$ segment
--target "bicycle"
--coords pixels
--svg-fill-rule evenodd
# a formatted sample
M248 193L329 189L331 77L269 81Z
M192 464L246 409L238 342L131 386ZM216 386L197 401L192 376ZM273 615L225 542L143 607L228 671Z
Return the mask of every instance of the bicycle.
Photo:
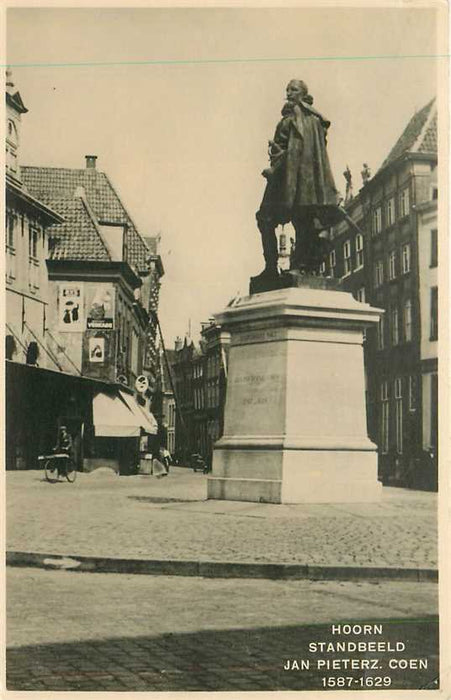
M59 479L60 475L65 477L68 482L72 483L76 480L77 470L74 460L67 453L54 453L56 454L39 456L38 461L44 462L44 470L46 479L50 483L56 483Z

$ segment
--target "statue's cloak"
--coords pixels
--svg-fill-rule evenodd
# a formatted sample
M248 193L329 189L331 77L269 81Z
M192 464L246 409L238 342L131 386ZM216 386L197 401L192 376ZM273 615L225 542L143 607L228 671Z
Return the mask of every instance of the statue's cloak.
M274 139L274 147L276 155L272 158L273 174L266 187L260 211L268 215L277 224L283 224L291 221L297 210L308 207L325 227L335 224L343 217L337 208L339 198L331 170L326 147L327 130L330 123L323 116L307 103L302 102L293 107L290 114L282 118L276 128Z

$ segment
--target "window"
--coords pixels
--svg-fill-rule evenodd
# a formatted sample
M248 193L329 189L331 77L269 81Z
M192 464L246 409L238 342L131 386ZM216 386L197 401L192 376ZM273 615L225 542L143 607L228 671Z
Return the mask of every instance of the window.
M386 216L387 226L391 226L394 223L395 219L395 201L394 197L392 197L387 201L386 212Z
M430 417L430 446L436 449L438 441L438 375L434 373L435 374L431 374L430 397L431 414Z
M396 437L396 447L398 454L402 454L403 450L403 417L402 394L402 379L398 377L395 381L395 415Z
M356 269L362 268L364 263L363 241L363 237L361 234L357 234L355 241L356 251Z
M394 346L399 344L399 315L397 307L393 307L391 311L390 317L391 323L391 341Z
M6 232L6 265L5 270L7 283L15 279L16 273L16 261L15 238L15 230L16 218L13 213L8 213L6 224L7 231Z
M438 233L437 229L432 229L430 233L431 233L431 248L430 263L430 267L437 267L438 261L438 239L437 235Z
M409 411L416 411L417 401L417 381L416 376L412 375L409 378Z
M412 303L410 299L407 299L404 304L404 338L406 342L412 341Z
M411 244L407 243L402 246L402 273L404 274L409 272L410 270L411 262L410 249L410 245Z
M7 213L7 237L6 244L8 248L15 249L15 229L16 217L11 213Z
M320 265L319 271L321 275L325 275L326 271L326 264L323 260Z
M431 199L433 200L437 200L438 198L438 189L435 185L433 188L432 186Z
M35 227L30 226L29 231L29 257L34 259L38 259L38 249L39 233L38 229L34 228Z
M344 273L345 275L350 274L352 270L351 251L350 241L348 239L346 242L345 240L343 251L344 249Z
M377 326L377 349L380 350L384 349L385 345L385 324L384 315L382 315Z
M6 165L7 169L13 173L17 173L17 156L15 147L8 145L6 147Z
M383 284L384 278L384 269L383 262L384 261L380 260L375 263L374 268L374 284L375 288L379 287Z
M118 316L117 337L117 351L118 355L122 352L121 339L122 326L122 322L121 318L122 316L121 312L118 312Z
M430 340L437 340L438 336L438 287L432 287L430 291Z
M382 453L388 453L389 445L389 406L388 385L388 381L383 381L380 387L381 409L380 438L380 445Z
M139 336L135 328L132 329L131 348L131 368L132 372L136 375L138 374L139 348Z
M286 254L287 250L287 238L285 233L281 233L279 239L279 254L282 255Z
M377 206L373 213L373 234L377 234L381 232L382 228L382 210L381 206Z
M389 280L391 280L395 279L396 275L396 251L393 250L389 255L389 266L388 264L389 272Z
M361 302L365 302L365 287L360 287L356 292L356 299Z
M34 294L40 285L40 273L38 251L39 233L38 229L30 225L29 228L29 288Z
M400 192L399 205L400 203L400 218L408 215L410 207L409 188L407 187Z
M336 265L336 255L335 250L332 250L329 255L329 262L330 270L333 277L334 273Z
M39 350L38 345L36 341L31 341L28 345L26 353L26 364L37 365L37 361L39 356Z
M171 428L175 427L175 404L170 403L172 404L169 404L169 414L168 427Z

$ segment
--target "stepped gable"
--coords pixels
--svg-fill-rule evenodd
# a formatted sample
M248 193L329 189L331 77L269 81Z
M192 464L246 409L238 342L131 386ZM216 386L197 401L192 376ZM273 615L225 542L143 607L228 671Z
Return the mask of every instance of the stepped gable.
M128 224L128 261L139 273L147 270L147 262L150 252L106 174L93 168L78 169L26 166L21 166L21 173L23 181L30 194L40 199L45 203L53 202L54 207L58 212L57 203L67 202L74 194L78 187L83 187L89 207L99 223L115 223ZM110 259L109 258L94 258L96 259Z
M95 261L112 259L96 225L85 203L81 197L51 200L52 207L64 217L64 223L52 226L48 229L50 238L55 241L50 251L50 259L59 260L90 260Z
M379 171L383 169L406 153L437 153L437 117L436 100L434 98L411 118L402 134L383 163Z

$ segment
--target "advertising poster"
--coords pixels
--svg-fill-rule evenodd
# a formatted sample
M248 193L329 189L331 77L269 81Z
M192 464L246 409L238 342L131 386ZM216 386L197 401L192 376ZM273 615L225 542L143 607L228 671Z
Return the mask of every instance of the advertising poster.
M105 363L105 337L89 337L89 362L94 363Z
M449 77L448 4L439 0L367 2L234 2L109 4L79 2L25 6L10 0L5 15L7 44L4 54L7 118L20 125L18 160L23 186L10 170L5 177L8 199L23 217L33 205L52 241L49 277L59 280L57 330L85 330L81 369L67 348L40 349L38 368L15 357L7 362L5 635L6 663L3 698L51 697L201 698L451 700L449 320ZM47 467L63 417L85 424L75 482ZM50 301L7 283L13 328ZM113 225L127 231L124 261L112 260L104 236ZM158 472L140 462L140 449L162 465ZM158 433L144 444L151 416L158 422Z
M58 288L58 330L62 332L84 331L84 303L83 286L74 284L60 284Z
M107 284L101 283L95 286L89 286L87 292L87 330L112 330L114 327L114 286Z

